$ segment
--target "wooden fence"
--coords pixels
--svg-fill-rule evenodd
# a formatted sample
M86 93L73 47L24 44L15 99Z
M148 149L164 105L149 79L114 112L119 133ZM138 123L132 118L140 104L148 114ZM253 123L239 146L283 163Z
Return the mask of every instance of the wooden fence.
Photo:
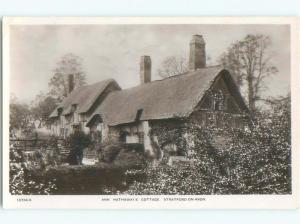
M45 149L46 150L52 147L52 148L55 147L61 148L64 144L64 140L60 139L51 140L45 139L41 139L35 138L37 139L10 139L10 143L14 145L14 147L21 149L23 150L21 151L30 151L41 150Z

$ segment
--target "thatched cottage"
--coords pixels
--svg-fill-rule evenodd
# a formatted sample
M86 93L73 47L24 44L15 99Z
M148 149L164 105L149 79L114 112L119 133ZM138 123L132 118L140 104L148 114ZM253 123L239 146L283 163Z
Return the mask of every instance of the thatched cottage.
M233 78L228 71L219 66L206 66L206 60L205 43L202 35L194 35L190 43L189 68L189 72L166 78L162 80L151 81L151 60L149 56L142 56L140 63L140 85L132 88L122 90L114 80L108 80L74 90L50 116L53 120L52 128L54 133L58 135L65 136L72 131L72 127L76 126L87 132L96 132L100 133L99 141L119 141L129 143L140 143L144 145L145 150L149 152L153 151L151 141L153 141L150 130L161 125L178 125L182 122L191 120L204 126L212 124L218 126L228 125L235 128L243 128L247 125L248 109Z

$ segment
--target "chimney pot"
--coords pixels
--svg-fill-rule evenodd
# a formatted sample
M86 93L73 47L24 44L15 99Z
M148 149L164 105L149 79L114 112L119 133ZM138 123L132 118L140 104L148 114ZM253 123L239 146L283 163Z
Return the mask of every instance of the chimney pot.
M141 56L140 65L140 80L141 84L142 84L146 83L151 82L151 60L150 56Z
M205 46L205 42L202 36L203 35L193 35L192 39L190 42L190 48L189 65L189 69L192 71L202 68L205 68L206 66L206 57Z

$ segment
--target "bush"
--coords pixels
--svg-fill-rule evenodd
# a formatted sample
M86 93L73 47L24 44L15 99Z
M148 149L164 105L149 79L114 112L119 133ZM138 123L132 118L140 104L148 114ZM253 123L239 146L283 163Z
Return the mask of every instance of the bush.
M97 146L96 150L97 149L99 161L110 163L115 162L119 164L123 163L125 164L130 163L128 164L135 163L143 163L144 157L144 148L142 144L136 143L131 143L129 144L117 142L106 142L108 143L103 143Z
M22 149L15 144L10 144L10 160L9 181L10 193L14 195L25 195L46 194L50 194L56 190L56 186L53 180L45 181L41 179L32 179L30 170L34 169L38 172L41 173L45 170L47 163L41 159L45 156L41 152L35 153L35 155L29 158L25 154ZM34 159L38 157L38 161Z
M80 165L82 164L83 154L83 150L90 145L91 141L89 135L88 135L81 131L75 131L74 133L69 136L66 140L67 144L70 149L70 153L68 159L68 163L71 165Z
M117 165L120 166L133 166L131 167L137 166L135 167L141 166L145 166L146 162L145 157L143 152L144 150L142 145L140 144L127 144L121 149L119 153L116 157L113 162Z
M183 165L172 167L162 163L157 166L150 166L143 171L147 177L147 182L135 182L124 194L136 194L140 195L155 194L181 194L185 195L200 194L291 194L291 155L290 124L290 106L289 105L280 105L277 110L271 111L257 115L256 121L251 131L226 128L207 127L203 128L195 124L190 124L183 127L178 131L161 129L158 133L162 133L162 136L158 136L158 139L172 139L171 135L175 133L176 141L180 147L183 142L187 142L182 148L186 150L188 157L193 160L193 165ZM184 133L178 137L177 132Z
M109 144L103 147L100 153L101 156L100 161L106 162L108 163L112 163L115 159L119 153L122 149L122 145L120 144L116 144L116 143L114 144Z

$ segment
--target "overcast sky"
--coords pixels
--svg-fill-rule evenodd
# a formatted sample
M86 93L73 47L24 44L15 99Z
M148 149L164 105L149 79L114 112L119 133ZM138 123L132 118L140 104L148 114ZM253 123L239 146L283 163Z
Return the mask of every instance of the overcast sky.
M285 94L289 91L290 81L290 31L288 25L76 25L46 25L42 26L38 25L32 26L16 25L11 27L10 58L11 63L10 86L11 91L20 101L29 103L41 91L48 92L48 84L57 61L66 53L73 53L83 58L83 68L86 74L88 84L110 78L114 78L122 88L128 88L139 84L139 61L141 55L150 55L152 60L152 79L158 79L156 72L164 58L171 56L183 56L188 58L189 42L193 34L202 34L206 42L206 53L212 59L210 63L215 64L218 58L232 42L241 39L248 34L268 34L273 42L269 52L273 55L272 62L279 70L278 74L267 80L268 88L264 95L275 96Z

